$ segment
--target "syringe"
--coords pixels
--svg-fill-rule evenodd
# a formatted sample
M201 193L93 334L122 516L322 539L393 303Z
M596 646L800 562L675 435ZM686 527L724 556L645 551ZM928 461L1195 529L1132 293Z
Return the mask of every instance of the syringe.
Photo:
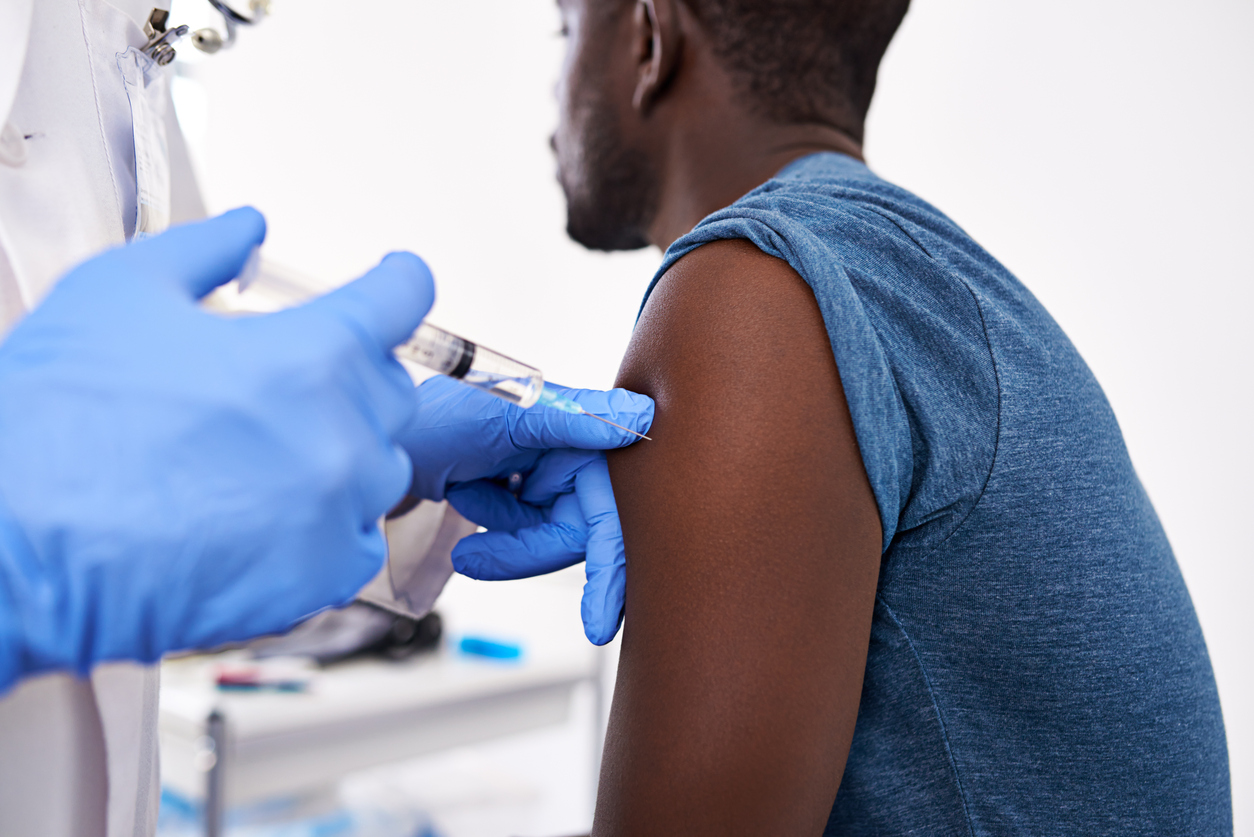
M424 322L408 341L393 350L397 356L462 382L524 408L539 405L573 414L589 416L647 440L652 440L645 435L587 411L575 401L546 386L541 371Z
M651 438L585 410L576 402L545 385L543 374L534 368L424 322L407 341L393 350L397 356L477 388L523 408L539 405L577 415L586 415L647 440ZM255 249L238 277L235 301L219 300L219 309L230 311L258 311L275 310L269 307L256 307L255 295L260 292L263 298L280 308L302 303L324 289L305 277L263 261ZM238 296L246 291L255 299L251 305Z

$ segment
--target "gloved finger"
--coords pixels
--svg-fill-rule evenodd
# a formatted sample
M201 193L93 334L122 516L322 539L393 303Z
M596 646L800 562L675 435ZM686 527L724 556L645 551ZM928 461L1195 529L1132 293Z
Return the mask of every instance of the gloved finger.
M490 532L471 535L461 540L452 551L452 560L455 570L465 576L479 580L512 580L550 573L574 565L584 558L584 537L582 532L566 523L549 523L513 532Z
M171 283L194 299L199 299L214 289L238 276L254 249L265 240L267 223L261 213L250 207L242 207L204 221L175 227L157 236L122 247L110 254L125 262L129 272Z
M304 306L301 310L308 315L330 314L336 319L347 324L361 337L384 353L407 340L422 322L434 302L435 291L433 278L426 264L418 257L410 253L398 252L389 254L374 268L362 277Z
M512 410L508 413L512 439L515 445L523 449L570 448L589 450L605 450L624 447L639 440L638 436L587 416L537 406L526 410ZM647 433L654 417L654 401L647 396L620 389L606 391L570 389L550 384L554 389L576 401L588 412L640 433Z
M398 433L397 439L409 452L414 464L414 474L411 495L425 499L444 500L447 486L457 483L498 476L490 466L499 463L503 458L498 452L515 453L515 449L509 441L508 428L502 417L508 405L499 399L442 375L434 375L412 390L411 395L415 410L412 421Z
M555 449L542 455L526 478L519 498L526 503L538 506L547 506L553 503L557 497L574 492L577 473L591 461L604 455L599 451L590 451L570 449Z
M504 417L508 411L518 408L486 392L444 375L435 375L421 382L413 391L413 399L418 406L415 422L407 431L417 444L423 444L434 435L447 444L460 440L458 447L492 452L519 453L509 440L509 427ZM447 448L440 453L447 455Z
M544 512L538 508L522 503L508 491L495 483L483 480L458 484L448 489L444 496L462 516L473 522L490 530L511 532L531 527L546 522Z
M509 410L518 408L484 391L467 385L458 380L442 375L436 375L421 382L415 389L416 398L423 404L424 420L424 429L463 424L469 420L484 423L499 421L504 429L503 415Z
M625 602L626 559L621 527L606 462L602 459L587 466L579 472L576 485L580 507L589 527L586 554L586 582L581 604L581 613L586 635L593 644L605 645L614 638L622 622Z
M577 497L573 492L557 498L550 508L547 516L548 522L556 524L564 524L586 535L588 525L584 517Z

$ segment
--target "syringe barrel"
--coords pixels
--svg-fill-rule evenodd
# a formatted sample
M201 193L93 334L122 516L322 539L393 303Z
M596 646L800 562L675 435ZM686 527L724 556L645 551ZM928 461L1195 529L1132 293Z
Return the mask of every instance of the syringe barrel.
M427 323L423 323L408 341L395 349L396 355L485 391L524 408L533 406L539 398L544 386L544 378L539 370L457 336Z

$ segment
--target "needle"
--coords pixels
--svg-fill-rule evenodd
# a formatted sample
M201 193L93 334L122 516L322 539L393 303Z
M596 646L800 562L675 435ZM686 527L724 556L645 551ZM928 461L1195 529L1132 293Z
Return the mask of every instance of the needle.
M633 434L643 439L653 441L650 437L638 432L622 426L602 417L589 412L585 410L582 414L593 418L617 428Z

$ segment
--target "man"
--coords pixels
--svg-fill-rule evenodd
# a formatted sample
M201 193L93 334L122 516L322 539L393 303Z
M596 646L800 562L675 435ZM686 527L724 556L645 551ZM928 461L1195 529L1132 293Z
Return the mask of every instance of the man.
M1223 723L1205 645L1169 544L1136 477L1109 405L1074 348L1027 290L935 208L876 177L862 162L863 127L881 58L907 9L902 0L559 0L569 42L555 147L569 206L569 233L591 249L654 247L666 251L620 374L620 383L657 398L656 442L609 456L630 565L623 647L597 802L595 835L928 834L1231 834L1231 810Z
M146 836L156 824L156 669L149 666L169 651L203 648L282 630L319 609L344 604L380 569L387 549L377 520L405 497L458 502L503 530L466 539L458 560L494 560L498 578L535 574L590 558L583 613L590 637L604 643L616 632L622 605L621 537L602 451L632 438L598 422L545 410L523 411L443 378L416 389L389 350L412 334L432 303L434 288L425 264L410 254L392 254L364 278L299 310L230 321L202 311L198 299L238 274L265 236L264 219L249 209L163 231L204 215L169 104L167 71L147 52L155 16L150 0L6 0L0 4L0 372L0 834ZM643 432L652 417L650 400L621 391L573 393L587 409ZM494 483L516 473L529 477L518 499Z

